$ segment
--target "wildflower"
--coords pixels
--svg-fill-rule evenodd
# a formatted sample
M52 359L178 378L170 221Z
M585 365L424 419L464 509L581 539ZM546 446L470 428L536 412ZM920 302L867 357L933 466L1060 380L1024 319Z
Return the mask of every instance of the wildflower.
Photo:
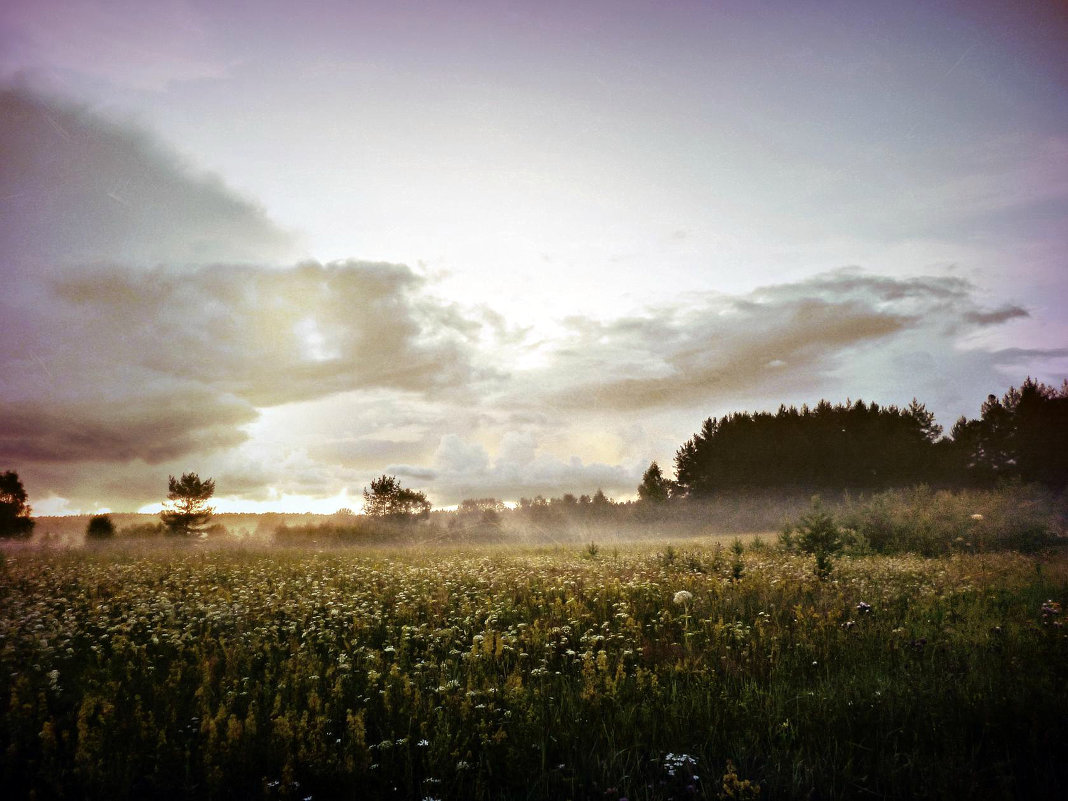
M872 606L865 602L859 602L856 607L857 611L863 614L871 613L872 609Z
M1053 626L1060 628L1063 624L1059 621L1053 619L1061 614L1061 605L1051 599L1043 603L1041 607L1042 620L1044 624L1052 623Z
M686 590L681 590L675 593L673 600L674 604L684 605L689 603L693 597L692 593Z

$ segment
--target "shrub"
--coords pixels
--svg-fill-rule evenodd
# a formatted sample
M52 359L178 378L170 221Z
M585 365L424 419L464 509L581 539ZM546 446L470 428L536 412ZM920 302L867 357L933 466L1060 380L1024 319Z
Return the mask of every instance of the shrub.
M876 553L912 552L932 556L957 551L1007 550L1035 551L1058 541L1059 518L1064 514L1065 502L1040 487L1014 483L1004 485L995 490L951 492L943 490L937 491L922 485L914 488L884 491L866 499L846 502L841 514L842 522Z
M816 572L819 577L823 578L829 575L833 567L833 558L842 552L846 543L846 538L836 522L834 516L824 508L819 496L813 496L809 510L801 516L798 522L787 526L780 541L787 549L794 549L816 556Z
M116 528L110 516L106 514L100 514L92 517L87 525L86 534L87 539L94 540L100 540L111 539L115 536Z

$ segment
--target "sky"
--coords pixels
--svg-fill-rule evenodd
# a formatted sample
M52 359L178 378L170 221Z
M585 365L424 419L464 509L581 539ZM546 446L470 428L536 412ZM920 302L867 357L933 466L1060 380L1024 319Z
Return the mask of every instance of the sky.
M444 507L466 498L593 493L630 498L651 460L671 470L675 451L711 415L846 398L902 405L918 397L946 428L1029 375L1059 386L1068 367L1068 5L1044 1L700 2L456 0L369 2L9 0L0 7L0 467L19 472L37 515L158 509L169 476L192 471L215 478L219 511L331 511L359 505L370 479L387 472Z

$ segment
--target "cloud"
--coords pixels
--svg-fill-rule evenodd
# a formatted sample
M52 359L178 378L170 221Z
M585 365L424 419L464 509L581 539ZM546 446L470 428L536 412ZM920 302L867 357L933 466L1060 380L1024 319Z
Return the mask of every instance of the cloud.
M296 236L273 223L263 209L229 189L216 177L198 172L144 130L115 122L65 101L44 98L24 88L0 88L0 146L5 156L0 162L0 234L8 270L18 264L35 270L76 263L103 261L146 264L173 264L223 262L273 263L298 257Z
M11 463L36 462L124 462L136 460L155 465L192 452L206 452L239 444L245 438L240 427L255 418L255 409L235 398L218 395L203 387L189 385L162 392L146 391L143 387L118 403L105 399L1 402L0 457Z
M998 325L1012 319L1025 317L1029 316L1027 311L1022 307L1013 305L1009 305L986 311L973 311L965 313L963 317L966 322L979 326Z
M401 265L347 262L328 265L308 263L288 269L216 266L182 270L159 268L147 271L108 266L69 270L36 286L37 306L31 309L6 303L5 339L19 344L0 353L0 366L6 378L0 389L0 414L8 421L0 438L0 455L10 459L54 460L77 459L158 461L210 446L231 445L244 438L239 428L255 418L255 409L323 397L347 391L381 389L412 393L461 391L490 374L475 368L471 354L472 331L453 308L428 300L422 293L423 279Z
M911 336L923 331L926 347L953 351L958 335L1028 315L1024 308L1011 304L988 310L977 301L977 287L957 276L892 277L866 274L853 268L823 273L801 281L765 286L744 295L707 295L691 303L651 309L644 314L602 322L580 317L568 320L569 336L553 346L547 366L530 374L516 398L529 397L530 384L546 387L536 398L557 408L596 413L647 411L662 408L685 408L736 398L787 397L805 392L820 392L830 385L842 386L841 375L862 354L916 345ZM996 361L987 353L988 365Z
M523 496L558 496L565 493L591 493L600 487L611 494L632 493L640 478L641 470L637 464L613 465L600 462L586 462L577 456L562 458L542 450L535 432L510 430L503 433L493 459L482 445L456 434L442 436L431 461L432 467L392 465L387 472L422 482L436 502L441 505L455 504L466 498L489 496L513 500Z
M383 387L416 392L460 386L477 377L467 351L472 332L454 309L423 297L424 280L404 265L347 261L326 265L310 262L282 270L247 267L210 266L189 270L160 269L141 271L107 267L66 274L53 285L55 312L75 323L79 339L89 339L94 353L106 353L115 364L130 364L200 382L245 399L257 406L271 406L361 388Z

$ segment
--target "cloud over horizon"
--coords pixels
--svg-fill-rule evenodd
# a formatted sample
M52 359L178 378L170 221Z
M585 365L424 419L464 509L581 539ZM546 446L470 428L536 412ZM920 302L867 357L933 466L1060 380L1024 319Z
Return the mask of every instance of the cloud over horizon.
M40 282L36 309L12 309L7 319L24 326L6 333L19 344L0 353L0 368L7 377L0 392L0 414L8 422L0 433L0 455L7 459L123 461L135 457L154 462L242 441L241 427L255 418L257 409L332 395L339 392L383 388L419 393L459 391L489 373L474 366L468 344L473 328L451 310L420 295L421 278L402 265L352 263L325 265L307 263L288 269L216 266L175 270L99 266L70 270ZM48 326L32 325L44 313Z
M922 276L903 278L868 274L856 268L840 268L794 282L764 286L744 295L708 294L691 302L653 308L638 316L622 317L607 322L570 318L567 334L552 350L543 385L552 387L545 400L555 406L570 409L592 408L602 411L646 411L660 407L690 408L695 404L740 397L788 397L801 393L824 392L830 376L847 366L848 360L877 347L886 350L912 345L910 338L920 331L936 349L952 349L959 337L979 329L1029 315L1025 309L1012 303L986 309L977 298L977 288L968 280L953 276Z

